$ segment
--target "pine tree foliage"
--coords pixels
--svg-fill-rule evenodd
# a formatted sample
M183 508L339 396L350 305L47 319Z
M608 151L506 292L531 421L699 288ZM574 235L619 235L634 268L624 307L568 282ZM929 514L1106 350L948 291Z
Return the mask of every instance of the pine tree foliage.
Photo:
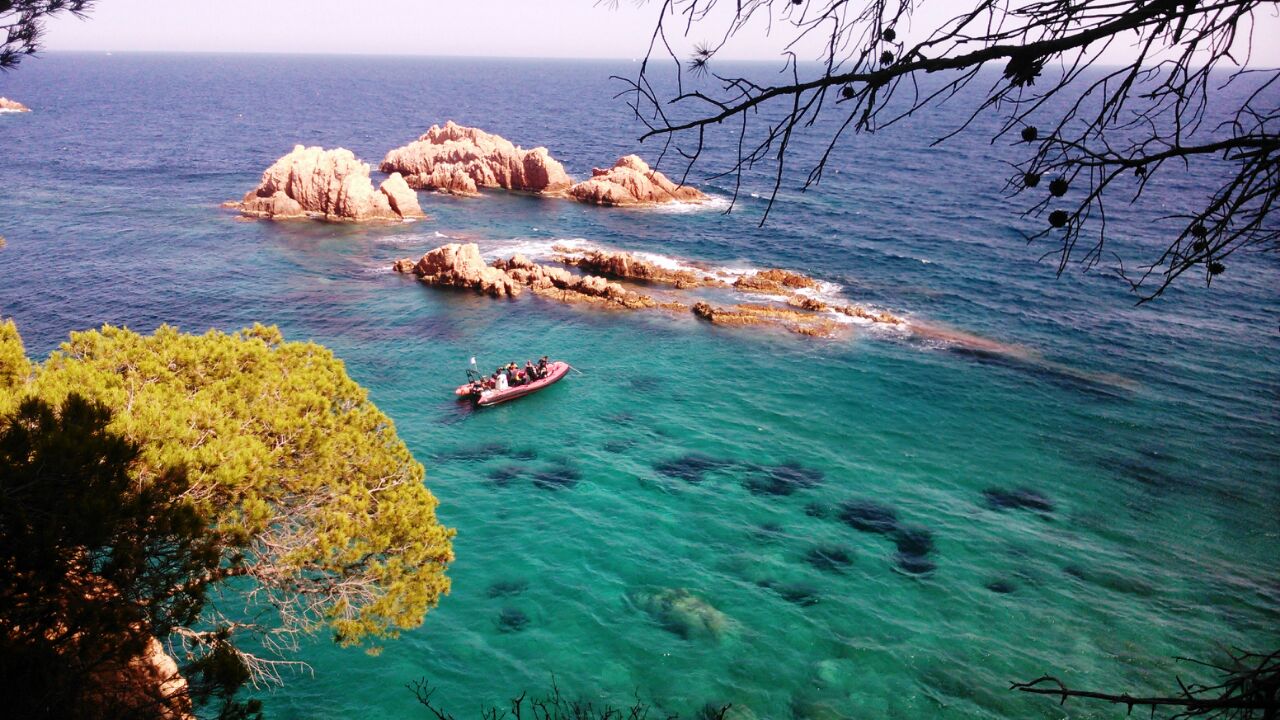
M24 391L55 405L76 393L113 411L112 430L141 448L135 476L145 484L174 467L185 467L190 486L185 495L219 532L245 548L243 557L227 556L212 580L246 576L253 582L221 582L226 602L217 603L221 616L207 619L220 628L261 633L269 646L289 645L300 634L328 627L343 645L391 636L416 625L450 588L445 569L452 560L451 531L435 518L436 500L423 484L424 470L396 434L392 421L377 409L329 350L311 343L285 342L277 329L257 326L231 334L214 331L196 337L165 326L149 337L109 325L97 331L75 333L34 372ZM211 635L190 635L193 644L209 646ZM229 611L232 599L243 599L247 606Z

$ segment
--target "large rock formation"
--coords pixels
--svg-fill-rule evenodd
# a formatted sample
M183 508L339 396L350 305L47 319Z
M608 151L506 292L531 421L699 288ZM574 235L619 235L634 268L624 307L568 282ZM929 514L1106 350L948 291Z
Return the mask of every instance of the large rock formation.
M499 297L517 297L523 287L504 271L487 265L481 256L477 245L473 243L463 244L452 243L431 250L415 263L408 259L399 260L392 267L399 272L410 272L420 278L425 284L473 289L479 293Z
M723 282L707 273L700 273L690 269L669 268L637 257L631 253L602 250L591 250L581 253L560 253L555 256L556 261L606 276L656 283L669 284L681 289L706 285L723 285Z
M600 205L619 206L650 205L671 202L703 202L709 198L694 187L676 185L660 172L653 170L637 155L628 155L618 159L613 167L608 169L595 168L592 172L593 178L569 187L568 194L576 200Z
M30 112L30 109L21 103L4 97L0 97L0 111L17 112Z
M379 185L379 191L386 196L391 209L403 218L419 218L425 216L419 203L416 192L409 186L400 173L394 172Z
M314 217L332 221L398 220L423 215L416 197L401 177L393 173L376 191L370 178L370 166L360 161L348 150L340 148L332 150L297 145L291 152L278 160L264 172L259 186L245 195L242 202L229 204L247 215L273 219Z
M497 187L513 190L546 193L559 193L569 187L571 182L562 165L550 156L546 148L541 147L525 150L500 137L475 128L463 127L449 120L443 128L435 124L417 140L387 153L381 165L382 172L400 172L412 188L433 189L458 194L475 195L480 187Z

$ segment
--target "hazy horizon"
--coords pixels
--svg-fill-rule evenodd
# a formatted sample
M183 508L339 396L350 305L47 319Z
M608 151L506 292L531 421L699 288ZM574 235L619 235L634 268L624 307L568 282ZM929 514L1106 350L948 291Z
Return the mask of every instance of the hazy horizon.
M229 0L212 5L166 3L159 0L107 0L94 8L85 21L65 14L49 20L42 45L48 52L148 52L309 55L343 55L526 59L635 60L646 55L659 6L653 3L618 2L616 7L587 0L543 4L517 0L490 0L474 7L426 4L412 0L388 0L358 5L330 0L276 0L268 4ZM762 22L754 22L728 42L717 56L725 61L779 61L786 32L770 33ZM1280 18L1260 12L1254 37L1250 67L1280 66L1280 43L1268 39L1280 37ZM965 0L944 0L920 5L910 25L917 31L932 28L958 13ZM670 35L683 57L685 46L704 40L697 27L687 38ZM821 42L797 48L801 60L819 58ZM1123 62L1130 51L1122 46L1103 55L1106 64ZM721 24L705 25L705 33Z

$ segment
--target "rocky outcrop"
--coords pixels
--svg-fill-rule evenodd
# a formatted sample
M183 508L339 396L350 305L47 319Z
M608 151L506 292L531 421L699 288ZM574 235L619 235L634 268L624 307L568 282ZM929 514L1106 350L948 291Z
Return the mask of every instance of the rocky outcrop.
M677 185L660 172L653 170L638 155L628 155L618 159L613 167L608 169L596 168L592 170L592 178L569 188L568 196L580 201L599 205L620 206L651 205L672 202L702 202L708 200L707 196L695 188Z
M465 288L472 289L480 293L496 297L517 297L523 287L504 271L487 265L481 256L477 245L473 243L465 244L452 243L431 250L415 263L408 259L398 260L392 268L400 272L410 272L429 285Z
M21 103L4 97L0 97L0 111L15 112L30 112L30 109Z
M658 291L658 299L599 275L581 275L554 265L541 265L520 254L486 264L476 244L450 244L433 249L416 261L407 257L393 262L395 272L415 275L428 285L464 288L495 297L517 297L526 289L537 295L568 303L591 304L610 309L663 309L687 312L691 307L676 301L671 290ZM743 303L720 307L701 300L692 306L692 312L700 318L717 325L773 327L812 337L835 337L845 334L852 326L840 319L839 314L880 324L908 326L907 321L892 314L855 305L832 304L795 291L816 286L817 282L806 276L781 270L767 270L747 276L750 288L780 289L786 299L770 303ZM672 285L678 289L702 286L728 287L721 279L689 270L674 270L643 261L627 253L604 251L575 252L566 247L558 251L573 254L557 260L625 280L641 280Z
M893 325L903 325L907 322L904 319L886 312L870 310L861 306L855 305L843 305L832 308L847 316L868 320L872 322Z
M405 258L393 263L394 271L413 274L429 285L469 288L481 293L497 297L517 297L526 286L537 295L572 303L588 303L623 309L642 309L674 305L660 303L651 297L641 294L598 276L574 274L562 268L541 266L518 254L507 260L497 260L491 265L485 265L476 244L450 244L430 251L417 262Z
M420 218L425 216L419 203L416 192L409 186L400 173L394 172L379 185L379 192L386 196L391 209L403 218Z
M522 149L502 137L448 121L444 127L434 125L417 140L387 153L380 166L383 172L400 172L411 188L432 189L463 195L476 195L479 188L494 187L522 191L555 194L569 188L571 182L562 165L550 156L546 148Z
M280 158L264 172L259 186L245 195L241 202L228 204L249 216L272 219L315 218L332 221L391 221L423 215L416 198L403 179L393 174L376 191L370 178L370 166L360 161L348 150L340 148L332 150L297 145L290 153Z
M732 284L736 289L749 292L788 293L795 290L817 288L818 282L812 278L801 274L779 269L767 269L740 277Z
M672 269L641 259L630 253L601 250L591 250L583 253L559 254L555 256L555 261L577 267L590 272L618 278L673 285L679 289L708 285L724 285L724 282L706 273L699 273L689 269Z
M815 313L762 304L738 304L727 308L715 306L705 302L698 302L693 307L693 314L713 324L741 326L748 325L770 326L779 327L798 334L816 337L834 337L841 331L840 324L829 318Z
M123 664L104 662L90 678L92 687L86 691L100 706L119 711L127 717L137 711L137 716L167 720L194 720L188 682L180 673L176 660L166 652L161 642L154 637L149 639L146 647L141 654Z

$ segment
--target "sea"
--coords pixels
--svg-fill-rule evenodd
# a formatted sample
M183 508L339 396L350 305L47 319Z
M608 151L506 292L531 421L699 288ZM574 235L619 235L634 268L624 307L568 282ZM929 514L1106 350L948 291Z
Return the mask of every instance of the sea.
M1276 254L1237 252L1210 288L1193 276L1144 305L1114 268L1148 259L1178 228L1168 216L1192 210L1213 188L1213 170L1166 167L1133 206L1126 186L1107 206L1108 246L1099 267L1058 272L1052 244L1026 242L1045 219L1020 215L1036 198L1008 196L1003 180L1028 151L985 119L940 145L932 142L963 124L978 97L970 93L874 134L850 135L835 148L821 183L802 191L803 176L826 148L825 124L792 139L786 176L762 225L775 177L764 162L736 178L714 175L733 163L737 126L716 129L688 179L714 198L706 205L629 211L494 191L474 199L419 193L429 219L391 225L243 221L219 205L254 188L263 169L297 144L348 148L375 167L385 152L448 120L493 131L525 147L544 146L579 179L633 151L655 162L662 151L620 95L637 62L334 56L47 53L0 77L0 91L34 112L0 115L0 316L15 318L32 358L44 358L74 331L120 324L145 334L166 323L194 333L265 323L333 349L423 464L443 522L457 529L451 591L417 628L371 652L339 648L322 632L290 654L306 667L248 692L271 718L429 718L406 685L427 680L434 704L466 718L527 691L623 708L641 699L654 717L698 717L705 707L731 705L735 718L1113 718L1122 708L1013 693L1009 683L1049 674L1076 688L1168 695L1183 682L1212 682L1216 671L1181 658L1220 662L1232 648L1268 652L1280 646L1280 269ZM1020 348L1013 354L983 352L897 328L855 324L835 340L708 324L687 313L602 311L529 296L507 301L425 286L389 267L447 242L474 242L492 259L517 252L548 261L556 244L642 252L654 260L740 272L776 266L817 277L825 295ZM475 411L452 396L473 357L485 369L547 354L577 369L556 386L508 405ZM684 174L673 148L660 168ZM776 67L745 67L768 81Z

